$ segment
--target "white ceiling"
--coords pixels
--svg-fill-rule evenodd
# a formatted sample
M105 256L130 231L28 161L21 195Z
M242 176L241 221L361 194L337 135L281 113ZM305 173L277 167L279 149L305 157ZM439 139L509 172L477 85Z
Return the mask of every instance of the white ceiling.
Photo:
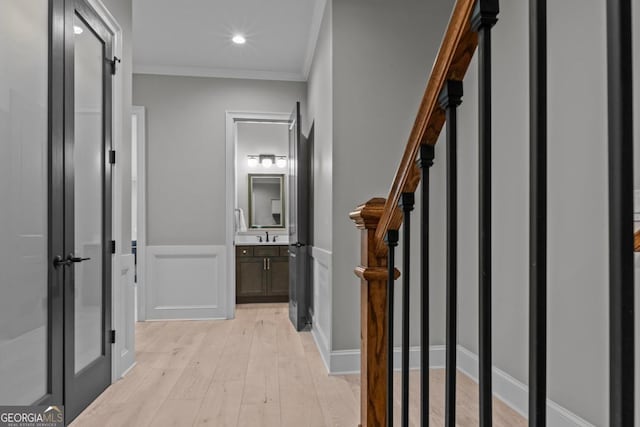
M287 80L306 81L322 17L325 0L133 0L133 46L134 72L138 73ZM236 33L242 33L248 41L243 45L234 45L230 38Z

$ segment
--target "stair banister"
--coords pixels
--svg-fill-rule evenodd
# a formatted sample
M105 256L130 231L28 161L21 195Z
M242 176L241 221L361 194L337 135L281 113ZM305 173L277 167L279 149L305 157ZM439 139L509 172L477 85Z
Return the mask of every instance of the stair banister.
M399 230L403 221L402 213L398 207L403 193L415 193L423 172L416 161L422 145L435 145L445 122L446 114L439 102L440 93L446 81L451 80L462 81L478 45L478 34L471 29L471 16L476 0L457 0L437 56L407 144L387 199L375 198L358 207L349 215L361 232L361 265L354 271L361 280L361 426L381 426L390 425L386 412L388 366L390 365L387 354L394 354L388 347L387 314L388 297L387 282L387 257L388 249L385 238L390 230ZM428 378L424 378L422 389L428 391ZM394 269L396 280L400 273ZM428 410L428 405L423 412Z

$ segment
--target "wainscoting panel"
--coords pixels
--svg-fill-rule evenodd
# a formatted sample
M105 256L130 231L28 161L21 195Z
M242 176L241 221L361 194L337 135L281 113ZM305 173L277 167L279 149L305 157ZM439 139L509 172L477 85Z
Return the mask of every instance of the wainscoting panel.
M134 279L135 271L135 260L133 254L127 254L118 256L114 258L113 269L114 283L113 294L113 311L113 327L116 331L116 342L113 349L113 379L116 380L124 375L135 363L135 283Z
M315 247L312 249L313 265L313 305L312 334L326 367L330 372L331 315L332 311L331 272L331 252Z
M225 246L147 246L147 320L184 319L221 319L226 317L226 275Z

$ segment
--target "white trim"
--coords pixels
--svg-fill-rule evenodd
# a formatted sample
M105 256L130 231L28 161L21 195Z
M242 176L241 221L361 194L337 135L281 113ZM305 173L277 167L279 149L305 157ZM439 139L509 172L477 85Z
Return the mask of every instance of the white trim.
M303 74L305 81L308 79L309 74L314 58L321 27L327 2L327 0L316 0L313 12L306 54L303 66Z
M137 133L136 137L137 157L137 265L137 293L138 297L137 306L137 321L142 321L146 320L146 296L145 289L146 267L146 200L146 109L142 106L132 106L132 113L137 119Z
M121 240L122 230L122 168L116 164L113 169L112 182L112 234L117 242L116 253L112 258L112 289L117 287L120 279L120 274L113 274L117 271L118 263L117 256L122 253L122 244ZM117 152L121 149L123 137L122 130L123 126L122 119L124 109L123 104L123 73L118 73L113 77L112 94L112 149ZM114 17L101 0L87 0L88 4L108 28L113 35L113 47L114 55L122 58L123 44L122 28ZM120 354L120 343L116 342L112 347L112 383L119 378L121 372L118 354ZM120 302L112 294L112 328L124 320L117 317L120 307Z
M124 371L121 377L125 377L128 373L130 373L137 364L137 362L134 362L129 368Z
M134 74L162 75L216 78L250 79L255 80L290 81L304 82L307 78L301 73L281 72L261 70L226 69L197 67L188 67L165 65L154 65L134 64L133 70Z
M356 350L346 350L332 351L330 357L330 365L329 374L334 375L355 374L360 372L360 349ZM443 368L445 360L445 346L434 345L429 348L429 365L431 369ZM412 370L420 368L420 346L410 347L409 365ZM401 347L394 347L394 370L401 370Z
M291 113L256 112L226 111L226 210L225 214L226 232L225 244L226 248L227 260L226 293L227 297L225 310L226 318L231 319L235 318L235 257L234 234L234 209L237 205L236 194L236 145L237 135L236 126L237 122L252 121L288 121Z
M492 375L493 389L493 394L521 415L526 419L528 410L528 389L526 385L494 366ZM554 427L595 427L585 420L549 399L547 401L547 424ZM457 353L458 365L458 369L477 382L478 380L478 356L464 347L458 345Z
M311 333L324 365L327 372L331 373L330 362L330 351L328 347L328 343L326 341L322 336L317 327L315 327L315 319L312 318L312 326Z

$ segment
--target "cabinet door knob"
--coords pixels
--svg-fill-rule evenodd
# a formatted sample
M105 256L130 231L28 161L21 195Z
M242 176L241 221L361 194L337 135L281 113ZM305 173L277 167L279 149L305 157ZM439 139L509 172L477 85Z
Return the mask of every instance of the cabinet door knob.
M242 251L242 254L245 255L247 254L247 250L246 249Z

